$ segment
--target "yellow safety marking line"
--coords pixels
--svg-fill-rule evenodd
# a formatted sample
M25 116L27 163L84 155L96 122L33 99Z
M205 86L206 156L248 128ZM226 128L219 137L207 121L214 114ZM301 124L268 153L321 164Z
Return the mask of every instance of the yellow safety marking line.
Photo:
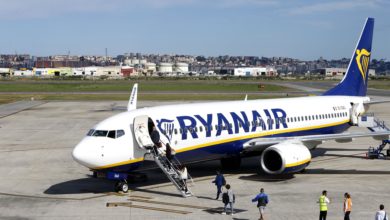
M348 120L345 120L337 122L322 125L310 126L309 127L295 128L280 130L273 130L266 132L260 132L260 133L243 136L232 138L201 144L176 150L177 153L184 152L196 149L213 146L214 145L226 143L234 141L252 138L256 138L266 136L285 133L315 129L329 127L344 124L350 121ZM138 162L143 161L143 157L139 158L138 158L111 164L95 168L97 170L109 168L124 165L130 164Z
M156 207L143 206L139 205L134 205L130 202L126 203L122 202L120 203L108 203L107 202L106 207L116 207L120 206L124 207L135 208L143 209L157 211L166 212L170 213L183 214L183 215L192 213L192 212L180 210L173 209L169 209Z
M194 205L190 205L174 203L163 202L155 201L146 200L140 199L136 199L130 198L129 201L139 202L155 204L163 205L174 206L190 208L201 209L208 209L211 207L198 206Z

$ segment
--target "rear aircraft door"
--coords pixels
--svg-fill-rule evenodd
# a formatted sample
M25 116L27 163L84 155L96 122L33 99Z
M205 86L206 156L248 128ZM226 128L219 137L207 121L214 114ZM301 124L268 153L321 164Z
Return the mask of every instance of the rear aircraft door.
M142 149L146 149L150 148L154 146L154 144L151 139L149 132L149 127L148 121L149 123L149 117L146 115L142 115L134 118L133 127L134 125L134 136L137 142L139 147Z

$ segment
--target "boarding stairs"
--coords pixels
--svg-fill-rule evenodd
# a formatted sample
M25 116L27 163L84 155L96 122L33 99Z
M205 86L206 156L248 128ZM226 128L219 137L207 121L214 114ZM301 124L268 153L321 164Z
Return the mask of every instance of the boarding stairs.
M179 161L174 156L171 161L165 156L165 152L156 147L157 151L153 148L154 149L149 149L147 154L145 154L145 160L154 160L158 166L181 194L184 197L189 197L193 196L193 194L188 187L187 182L181 179L181 174L180 167L182 166ZM193 184L193 180L191 176L187 173L188 177L187 181L189 181Z

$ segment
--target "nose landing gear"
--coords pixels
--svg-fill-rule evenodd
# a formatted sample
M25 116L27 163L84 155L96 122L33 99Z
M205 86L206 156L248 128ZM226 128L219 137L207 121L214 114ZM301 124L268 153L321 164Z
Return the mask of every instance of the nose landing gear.
M128 184L126 180L122 181L118 181L115 185L115 191L118 192L122 191L123 193L127 193L129 189L129 188Z

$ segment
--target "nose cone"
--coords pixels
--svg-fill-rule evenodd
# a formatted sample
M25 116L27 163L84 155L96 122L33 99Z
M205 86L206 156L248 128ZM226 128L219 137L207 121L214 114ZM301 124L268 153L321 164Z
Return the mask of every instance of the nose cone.
M91 153L93 148L92 146L89 146L88 141L82 140L73 150L72 155L73 159L80 164L89 168L94 168L96 165L96 157L95 160L92 156L93 154Z

